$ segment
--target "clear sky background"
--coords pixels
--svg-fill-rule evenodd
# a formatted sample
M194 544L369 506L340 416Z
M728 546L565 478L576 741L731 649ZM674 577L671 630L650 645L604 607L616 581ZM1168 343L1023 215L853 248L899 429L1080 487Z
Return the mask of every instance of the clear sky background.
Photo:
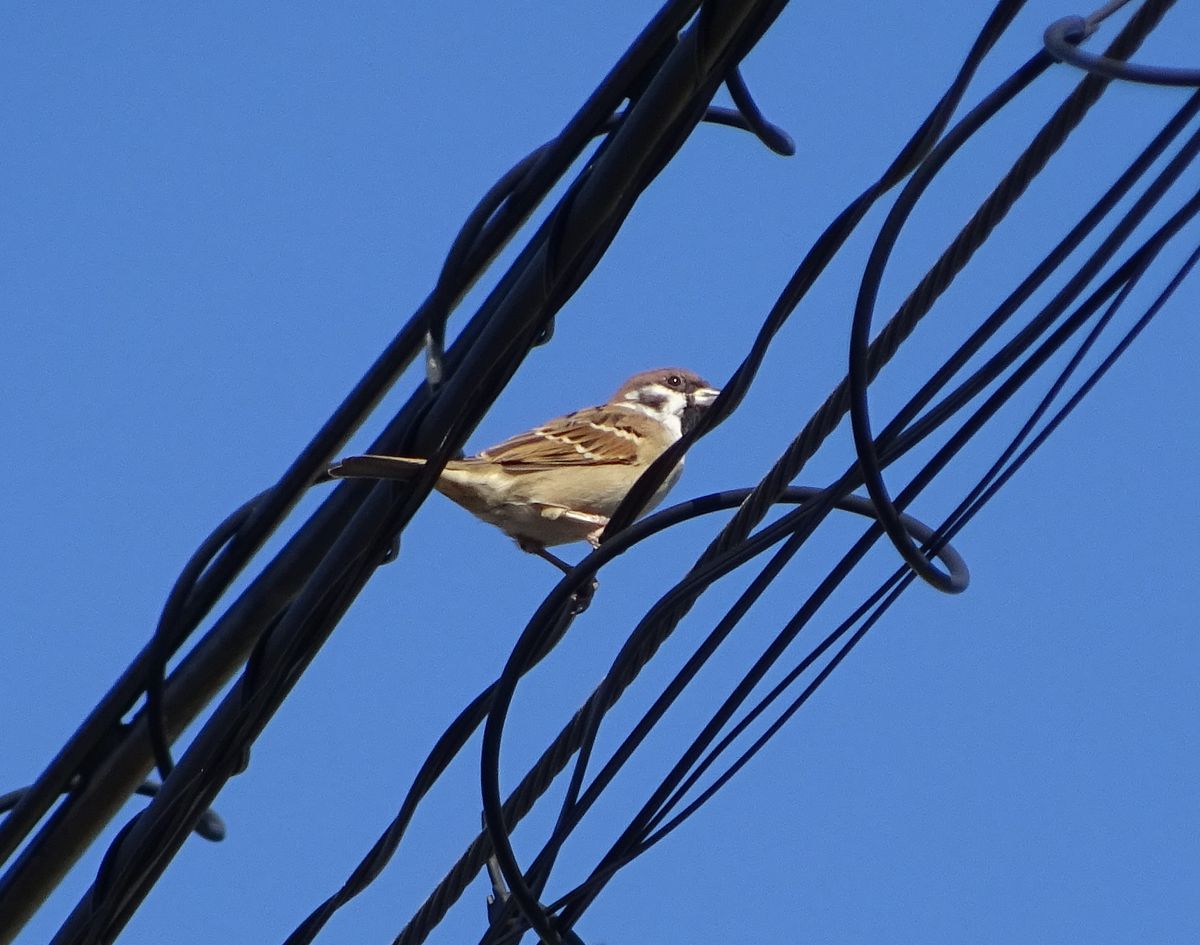
M502 171L558 130L654 11L656 4L442 4L5 5L0 17L0 422L7 454L0 492L0 792L30 782L150 635L167 590L198 541L236 505L274 481L427 292L462 218ZM773 941L1126 943L1200 941L1198 546L1197 285L1193 279L1067 425L958 541L974 581L957 599L915 586L764 753L690 823L619 876L578 926L588 943ZM884 167L950 81L990 5L793 4L745 63L745 75L767 114L795 136L799 154L784 160L736 130L702 127L641 201L596 272L559 316L554 343L534 352L469 443L478 448L565 410L600 401L630 372L678 362L721 384L740 360L765 312L816 235ZM406 531L402 561L379 571L218 800L230 834L221 845L190 840L125 931L126 943L276 943L339 885L390 818L441 728L493 677L556 573L436 495ZM876 426L1062 234L1182 102L1187 91L1115 87L880 380ZM858 236L781 333L743 410L694 450L676 497L753 484L845 371L849 315L869 240ZM682 574L715 522L662 537L606 571L596 605L519 691L502 768L509 787L591 687L659 588ZM838 521L812 543L567 849L552 894L578 882L739 672L859 529ZM389 943L478 829L478 739L421 809L391 868L328 927L320 942ZM1059 66L967 149L921 204L888 269L878 318L888 315L1080 75ZM699 606L604 731L608 747L736 593L730 580ZM1011 410L912 509L931 523L951 508L1025 414ZM1048 22L1086 9L1033 1L972 86L971 102L1033 53ZM1181 3L1137 58L1194 67L1200 14ZM117 823L48 902L19 941L46 941L88 885ZM829 630L896 562L881 548L806 635ZM430 942L470 942L483 930L485 885L479 881ZM799 481L825 483L852 455L845 424ZM363 448L422 377L412 370L350 448ZM547 809L515 834L526 862L547 832ZM1176 266L1198 238L1194 226L1165 258Z

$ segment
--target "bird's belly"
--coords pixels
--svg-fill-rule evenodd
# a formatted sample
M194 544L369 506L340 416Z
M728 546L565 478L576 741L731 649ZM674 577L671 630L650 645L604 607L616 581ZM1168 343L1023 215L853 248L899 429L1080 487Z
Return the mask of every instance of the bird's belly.
M584 540L605 524L638 478L639 470L623 465L592 468L574 476L564 476L561 471L512 474L499 469L484 477L474 476L468 481L459 481L459 474L448 470L438 483L438 490L483 520L499 528L514 538L530 540L543 545L555 545ZM676 482L682 470L681 461L651 498L643 512L656 506Z

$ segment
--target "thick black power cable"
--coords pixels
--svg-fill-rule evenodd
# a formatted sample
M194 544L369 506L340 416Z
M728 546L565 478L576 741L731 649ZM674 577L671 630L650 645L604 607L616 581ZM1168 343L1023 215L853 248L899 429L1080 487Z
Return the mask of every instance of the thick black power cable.
M526 275L507 277L485 305L505 305L514 316L513 298L522 301L533 291L540 291L553 307L563 301L615 232L615 220L627 214L638 191L645 186L704 112L689 106L675 112L681 124L663 124L655 118L660 147L630 161L630 156L643 147L639 119L645 99L637 103L614 136L626 139L622 150L603 146L604 160L593 161L580 184L569 193L561 205L574 208L574 213L554 215L535 240L546 240L559 252L539 259L526 252L510 272ZM122 845L125 865L116 865L109 875L118 877L103 890L93 890L90 903L68 922L72 929L88 926L107 935L124 920L130 905L140 898L166 861L148 846L171 855L179 835L168 827L180 810L182 819L192 816L196 799L214 790L229 774L232 766L217 760L233 747L213 742L216 730L237 718L238 709L231 707L203 729L189 753L211 762L168 783L159 798L141 816ZM440 461L477 421L481 406L505 384L543 325L529 318L522 324L530 326L516 334L489 322L462 352L419 425L414 443L436 450L420 495L401 501L397 510L381 519L376 514L358 530L388 541L428 490ZM328 588L345 577L345 585L355 594L376 562L377 538L356 534L347 529L317 569L310 584ZM326 616L340 616L340 606L328 611L306 590L283 616L276 634L291 640L310 640L308 627L332 627ZM769 25L770 19L746 20L739 4L729 3L703 21L711 36L731 29L740 36L732 41L745 45ZM727 68L724 51L711 60L712 77L700 81L707 95ZM271 686L271 694L252 711L260 723L287 690ZM661 96L649 105L647 115L667 114L675 107L670 96ZM288 662L284 645L282 665L272 656L272 671L289 677L303 665ZM550 282L534 286L526 274L547 263L552 270ZM617 214L610 222L582 223L586 215L605 210ZM621 171L636 175L636 186L622 185L612 176ZM370 566L346 571L346 562L363 560L364 555ZM230 695L235 701L247 697L241 686ZM192 778L200 771L208 773L203 785ZM310 643L304 643L303 659L311 658ZM64 930L63 941L73 941L74 932ZM130 869L140 859L144 866ZM254 735L253 725L243 730Z
M550 149L540 154L536 166L524 169L517 186L503 188L503 199L468 222L467 235L455 244L434 290L270 492L196 586L166 648L173 652L202 619L308 486L420 351L432 326L440 323L570 165L601 123L607 121L635 85L645 85L645 75L674 43L677 32L696 11L698 0L667 0L568 124ZM143 690L154 663L162 663L162 644L157 642L135 660L0 825L0 863L11 856L105 737L110 733ZM291 570L273 568L274 595L285 600L294 595L308 574L302 561L296 559ZM18 886L19 875L11 873L0 879L0 906L5 904L6 890L27 902L33 893L28 880ZM219 678L211 683L213 693L220 685Z

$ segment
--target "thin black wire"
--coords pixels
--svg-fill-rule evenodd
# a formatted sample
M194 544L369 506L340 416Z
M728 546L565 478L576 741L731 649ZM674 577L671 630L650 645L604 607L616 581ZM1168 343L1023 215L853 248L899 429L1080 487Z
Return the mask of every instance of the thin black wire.
M726 84L736 108L734 113L747 122L748 130L752 130L765 146L781 156L793 156L796 152L795 142L786 132L766 119L754 99L739 69L732 68L726 78Z
M870 424L867 387L894 352L974 253L1098 100L1109 80L1088 74L1016 162L1001 183L875 341L871 343L871 317L886 263L905 221L941 166L957 148L948 135L945 150L929 159L905 186L881 229L865 268L851 326L848 376L851 425L856 450L868 492L876 505L890 541L916 574L937 589L949 593L960 593L912 544L904 532L884 484ZM1143 5L1108 50L1115 58L1131 55L1172 3L1162 2Z
M1032 176L1041 166L1102 90L1103 86L1086 80L1060 111L1045 132L1039 136L1023 158L1025 171ZM989 215L977 215L975 230L969 228L942 258L951 262L934 273L944 283L953 276L1023 189L1027 181L1017 181L984 206ZM921 314L920 307L927 309L941 289L935 282L929 280L922 286L928 290L918 305L907 306L902 312L908 321L893 320L889 327L898 326L890 336L886 330L882 333L880 350L884 359L911 329ZM1156 10L1152 4L1143 7L1121 34L1113 47L1119 50L1124 46L1137 47L1138 37L1148 31L1161 13L1162 4ZM515 871L515 862L507 862L504 839L500 837L497 844L498 861L519 905L531 909L539 908L533 896L520 889L521 877L511 875ZM485 796L485 816L490 804L493 816L498 804L498 796L493 792L489 777L492 772L487 728L485 731ZM616 690L622 688L623 681L617 673L610 673L605 684ZM504 711L503 699L498 696L497 703L489 720L489 728ZM581 766L586 749L580 749ZM606 700L595 703L599 706L610 704ZM1033 69L1037 63L1031 63L1028 68Z
M800 298L789 298L791 288L805 280L814 279L829 261L817 251L834 253L890 179L898 175L905 162L917 162L923 158L922 151L932 151L939 135L950 118L953 108L965 90L967 80L997 37L989 34L989 28L996 29L1016 10L998 7L981 36L976 42L954 85L934 110L913 139L876 185L851 204L825 232L808 255L776 306L756 341L756 349L724 388L725 392L703 418L695 435L700 435L720 421L722 403L729 403L729 411L739 402L754 373L770 339ZM1036 76L1040 64L1032 63L1020 70L972 111L959 126L976 127L993 114ZM647 619L631 637L631 648L641 647L642 652L632 665L644 664L662 640L649 636L663 626L661 622ZM594 732L594 724L609 704L607 697L590 702L594 711L576 768L584 768L589 751L588 743ZM690 605L689 596L681 594L670 599L676 603L676 609L662 612L668 626L673 626ZM719 555L737 541L731 536L737 519L721 532L726 544L713 543L701 561L712 555ZM653 467L630 493L635 496L647 488L646 483L656 481ZM609 676L609 684L614 693L619 693L628 683L625 677ZM694 573L684 580L698 591L708 585ZM753 523L743 517L740 532L743 536ZM760 520L770 503L763 505L754 521ZM773 489L776 493L786 485L785 481ZM619 521L622 513L618 510L613 521ZM670 450L664 460L672 461ZM571 798L572 789L568 787L568 802ZM755 500L752 494L747 505ZM776 315L779 321L771 324Z
M173 649L172 642L180 627L180 621L189 596L193 591L197 582L216 556L239 532L251 518L254 510L267 494L260 493L235 510L210 533L185 565L168 595L149 645L146 690L146 716L148 733L157 768L161 778L168 777L174 765L170 750L163 699L167 662Z
M1186 205L1124 264L1117 273L1080 308L1056 338L1049 340L980 410L903 493L900 501L907 503L956 454L963 443L1027 382L1033 371L1043 365L1051 354L1082 325L1084 320L1097 310L1104 298L1117 293L1108 309L1054 385L1031 419L983 481L987 482L1026 435L1074 370L1099 333L1113 316L1156 255L1177 232L1200 211L1200 196ZM562 928L569 928L581 907L591 900L615 870L661 839L695 811L736 773L807 699L840 661L910 582L908 578L883 602L867 623L838 654L784 715L740 760L678 818L650 839L643 839L645 834L694 781L686 783L651 817L664 795L699 754L698 746L707 743L731 717L726 708L742 693L748 694L749 688L761 679L766 666L759 672L752 671L709 724L638 816L585 882L548 909L554 911L569 904L560 917ZM1166 300L1195 262L1193 257L1184 267L1135 328L1058 417L1050 429L1056 426L1090 388ZM881 533L874 528L843 561L844 566L836 570L827 581L828 591L839 582L860 555ZM824 640L789 678L789 683L843 633L862 612L862 607L846 623ZM563 828L564 820L561 816L559 825L530 870L531 875L538 875L539 868L544 868L542 857L553 854L564 838L558 834ZM796 617L793 626L798 630L808 619L827 594L819 590ZM1036 442L987 494L989 499L1045 438L1049 429ZM606 782L590 790L581 801L578 811L572 811L572 825L603 788ZM901 570L868 600L868 604L875 600L903 575ZM783 652L777 641L764 657L765 661L773 652ZM765 707L765 703L749 715L746 725ZM955 534L968 519L964 518L952 526ZM721 744L726 745L741 731L739 727ZM701 766L701 772L714 759L720 748ZM982 504L977 502L972 511L972 516ZM614 755L614 759L623 752L623 745ZM596 780L604 780L607 769ZM771 698L782 690L782 685Z
M931 149L922 166L931 163L940 166L944 158L1024 89L1050 63L1045 57L1035 56L992 92ZM669 596L671 605L657 605L631 636L621 655L634 673L645 662L691 605L691 595ZM738 541L746 529L765 515L771 504L765 500L761 484L732 522L730 522L701 558L702 562L711 555L715 556ZM600 718L610 704L607 695L595 702L596 709L582 743L576 765L576 774L568 788L564 809L572 804L588 760ZM776 573L811 533L797 533L795 542L784 549L786 557L773 564ZM614 692L624 687L627 673L611 672L605 682ZM832 424L824 420L830 400L806 429L806 434L822 421L832 431ZM768 478L773 493L787 482L777 475L779 463ZM682 685L664 694L672 701L682 689ZM765 589L769 581L764 581L757 586L756 596ZM715 648L714 642L706 646L705 660ZM699 591L707 586L707 582L695 580ZM750 517L746 513L758 499L758 505ZM894 336L888 339L896 346L900 342ZM827 502L822 508L826 512L833 506ZM660 704L664 713L669 700Z

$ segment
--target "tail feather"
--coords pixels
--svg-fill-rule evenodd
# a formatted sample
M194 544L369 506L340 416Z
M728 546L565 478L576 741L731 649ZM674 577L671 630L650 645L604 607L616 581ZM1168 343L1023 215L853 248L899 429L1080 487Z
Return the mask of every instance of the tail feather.
M345 458L332 464L327 471L329 476L336 479L353 478L363 478L393 480L406 480L416 475L425 463L424 459L416 458L365 454Z

